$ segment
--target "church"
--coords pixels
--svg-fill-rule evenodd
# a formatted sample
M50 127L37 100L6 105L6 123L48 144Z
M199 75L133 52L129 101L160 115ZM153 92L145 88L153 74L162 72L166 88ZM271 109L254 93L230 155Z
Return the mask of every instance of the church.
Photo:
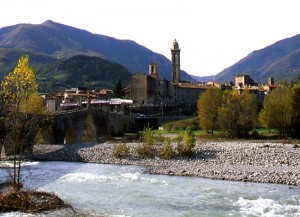
M149 74L141 73L137 73L132 75L130 80L129 91L129 97L133 102L135 108L142 108L139 110L149 111L149 108L159 107L165 110L165 112L169 111L185 111L192 115L196 112L197 104L198 99L200 94L204 92L208 88L212 87L201 84L194 84L186 82L181 81L180 76L180 54L181 50L178 43L175 39L171 47L171 65L172 81L165 80L159 77L159 67L157 63L149 63Z

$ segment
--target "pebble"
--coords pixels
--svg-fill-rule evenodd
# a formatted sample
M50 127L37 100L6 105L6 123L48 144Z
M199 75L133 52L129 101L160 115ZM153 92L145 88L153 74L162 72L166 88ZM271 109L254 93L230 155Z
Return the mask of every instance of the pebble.
M153 174L171 175L180 176L190 176L215 179L267 183L285 184L290 185L300 186L300 147L293 144L289 144L274 142L237 141L227 142L202 142L194 148L195 155L191 158L177 158L170 160L163 160L158 158L150 159L144 159L138 156L135 151L136 143L128 143L130 150L130 155L125 159L118 159L113 156L113 143L88 144L76 145L35 145L33 154L28 157L33 160L50 161L68 161L85 162L107 164L116 164L142 166L147 166L146 172Z

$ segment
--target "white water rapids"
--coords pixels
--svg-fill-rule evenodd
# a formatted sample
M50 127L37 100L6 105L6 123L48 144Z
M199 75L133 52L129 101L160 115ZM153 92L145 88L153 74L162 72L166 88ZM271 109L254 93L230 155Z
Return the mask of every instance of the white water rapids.
M154 175L144 174L144 167L110 165L81 163L55 162L34 162L23 165L22 179L26 188L35 189L49 192L53 192L85 216L130 216L173 217L204 216L215 217L220 216L279 217L300 216L300 188L283 185L250 183L215 180L197 178ZM8 175L7 162L0 162L0 181L5 180ZM18 213L0 213L0 216L46 216Z

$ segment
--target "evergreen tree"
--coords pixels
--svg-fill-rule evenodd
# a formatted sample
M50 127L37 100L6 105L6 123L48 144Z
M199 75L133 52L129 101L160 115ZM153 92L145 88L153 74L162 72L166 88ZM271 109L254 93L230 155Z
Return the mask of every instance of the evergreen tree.
M114 88L113 91L113 97L116 98L123 98L125 95L124 88L123 88L121 80L119 79L116 83Z

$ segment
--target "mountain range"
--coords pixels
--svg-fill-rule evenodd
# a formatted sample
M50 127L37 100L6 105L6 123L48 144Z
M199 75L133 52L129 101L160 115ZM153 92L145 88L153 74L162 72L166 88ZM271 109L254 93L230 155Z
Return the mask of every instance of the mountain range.
M155 62L159 64L159 73L162 78L171 80L171 63L169 59L162 55L154 52L149 49L130 40L120 40L108 36L97 34L93 34L87 31L65 25L48 20L41 24L19 24L2 28L0 30L0 69L5 74L12 70L20 54L30 54L32 64L36 69L38 75L43 74L47 71L47 75L52 75L49 72L51 65L65 60L76 55L95 56L109 61L118 63L127 68L130 73L143 72L148 73L150 62ZM182 71L182 77L186 80L193 80L186 72Z
M41 24L21 24L0 28L0 78L12 71L16 64L19 57L23 54L30 54L30 64L33 65L42 84L49 84L49 82L54 84L55 89L60 89L70 87L74 85L103 85L103 87L112 87L113 83L118 79L124 80L124 84L128 83L130 74L138 72L148 73L149 63L154 62L158 63L160 76L164 79L171 80L171 62L168 58L130 40L121 40L108 36L98 34L94 34L87 31L48 20ZM275 77L275 82L284 81L291 81L299 78L300 68L300 34L296 36L279 41L262 49L254 51L236 63L220 72L214 76L204 77L191 76L182 70L182 80L193 81L197 80L204 82L211 80L223 83L234 81L234 77L239 74L248 74L258 83L266 83L269 77ZM113 67L113 76L108 75L109 67ZM89 67L92 63L96 67ZM117 75L118 71L123 75ZM75 78L80 80L75 81Z
M299 79L300 71L300 35L295 35L295 36L281 40L262 49L254 51L233 65L225 69L219 73L214 77L214 80L224 83L231 81L235 81L233 79L236 75L241 74L246 74L250 75L252 79L257 82L263 84L267 83L267 79L270 77L274 77L275 83L282 82L288 82L295 81Z

